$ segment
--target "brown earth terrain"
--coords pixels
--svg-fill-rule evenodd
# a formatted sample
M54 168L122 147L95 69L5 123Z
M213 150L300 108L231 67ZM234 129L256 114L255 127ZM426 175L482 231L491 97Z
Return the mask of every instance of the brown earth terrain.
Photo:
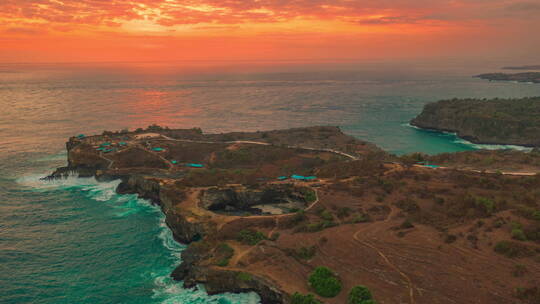
M388 154L373 145L343 134L337 127L318 127L248 133L204 134L199 129L173 130L152 126L132 132L106 132L102 135L69 139L68 144L68 166L59 169L48 178L60 178L73 172L100 180L122 179L118 193L135 193L161 206L168 225L178 241L191 244L182 254L182 263L171 275L189 288L203 282L209 293L256 291L263 303L290 303L292 293L313 294L323 303L347 304L348 292L356 285L367 285L378 303L540 303L540 164L535 153L478 151L434 156L407 156L399 158ZM342 282L342 289L336 297L321 298L308 283L309 274L318 266L327 266ZM418 165L419 161L440 165L437 169ZM290 178L293 175L314 176L308 180ZM199 169L188 164L203 165Z

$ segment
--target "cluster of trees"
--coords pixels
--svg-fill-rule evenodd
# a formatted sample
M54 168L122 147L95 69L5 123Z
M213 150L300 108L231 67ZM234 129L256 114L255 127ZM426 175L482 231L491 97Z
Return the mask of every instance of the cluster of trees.
M342 284L335 274L327 267L317 267L311 274L308 279L309 284L316 294L322 297L329 298L335 297L341 292ZM357 285L350 290L348 297L347 304L376 304L375 300L374 300L370 290L365 286L361 285ZM304 295L299 293L294 293L291 299L291 304L320 304L322 303L311 294Z

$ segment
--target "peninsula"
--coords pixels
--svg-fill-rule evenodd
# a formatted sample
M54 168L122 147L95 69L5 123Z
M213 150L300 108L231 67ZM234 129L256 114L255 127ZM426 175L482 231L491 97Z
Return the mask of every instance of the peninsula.
M540 83L540 72L524 72L522 73L509 74L507 73L493 73L481 74L474 77L476 77L492 81L514 81L519 82L536 83Z
M524 65L522 66L511 66L503 67L503 69L512 70L540 70L540 65Z
M422 128L448 132L455 132L458 136L474 143L487 144L518 145L532 147L540 146L540 97L517 99L493 99L489 100L481 99L460 99L444 100L426 105L420 115L410 121L411 125Z
M501 154L481 171L458 167L463 156L429 159L419 154L398 157L389 154L374 145L343 134L338 127L315 127L247 133L204 134L200 129L169 129L154 125L137 131L107 132L94 136L76 135L67 142L67 166L58 169L45 179L54 179L76 174L80 177L94 177L100 181L121 179L117 193L134 193L160 206L176 240L190 245L182 253L182 262L171 275L189 289L203 283L208 294L254 291L260 295L262 303L327 303L331 304L408 303L538 303L540 296L540 174L540 153L527 153L529 164L520 173L499 171L498 164L514 161L516 155ZM432 165L434 161L446 162L444 168Z

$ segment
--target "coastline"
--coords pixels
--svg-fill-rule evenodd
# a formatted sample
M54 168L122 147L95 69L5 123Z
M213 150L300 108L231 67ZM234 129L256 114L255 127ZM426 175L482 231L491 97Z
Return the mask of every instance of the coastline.
M535 147L532 145L518 145L503 143L484 142L476 140L473 138L461 137L456 130L451 130L432 128L426 128L422 127L412 124L412 122L404 123L404 127L405 126L419 130L429 132L451 135L456 137L459 141L459 142L477 149L495 150L502 149L510 149L520 151L532 151Z
M167 134L183 134L183 130L163 130L162 138L141 139L145 133L111 133L83 138L72 137L66 145L68 152L68 166L59 168L46 179L63 178L71 172L94 178L101 182L120 180L114 191L119 194L134 194L159 208L165 218L164 223L175 241L188 246L181 254L182 263L169 274L186 288L195 288L201 283L208 295L251 292L257 293L262 304L290 303L294 293L308 294L314 291L305 280L315 268L325 264L336 270L348 289L361 283L371 286L379 299L396 299L405 294L414 294L412 283L399 285L398 291L389 290L386 280L373 275L373 263L380 259L381 250L392 252L388 244L395 242L407 244L420 236L434 248L442 242L438 224L422 220L432 218L431 198L423 196L422 206L408 206L403 199L419 183L461 181L465 176L475 180L481 174L486 178L497 180L503 178L496 174L485 175L481 170L455 170L449 167L434 169L388 161L392 156L374 146L346 137L336 128L313 127L300 130L306 134L301 138L317 147L317 140L329 144L321 151L292 147L278 139L293 138L290 133L299 130L258 132L248 134L266 139L278 134L273 140L280 145L264 145L230 140L231 134L208 135L215 140L223 138L223 142L199 142L207 137L201 133L200 140L187 140ZM406 264L396 261L381 264L397 282L414 273L414 247ZM252 210L251 206L259 206L263 197L266 205L295 202L302 202L300 209L279 215L268 215ZM416 217L415 230L378 234L378 232L399 230L406 215L397 216L400 209ZM317 174L316 181L296 181L292 174L286 182L277 178L292 173ZM263 166L268 169L246 179L241 169ZM295 166L289 173L278 174L285 164L313 165L304 171ZM335 298L323 300L328 303L337 304L346 302L346 293L342 292ZM103 144L118 149L112 153L98 152ZM379 235L385 237L390 243L372 244ZM200 162L205 168L190 168L191 161ZM455 256L454 247L444 252L449 259ZM351 152L360 159L345 157L341 151ZM339 244L347 244L349 250L335 251ZM247 240L242 238L245 231L257 235L255 242L253 234ZM348 273L348 263L361 264ZM452 214L445 211L439 215L452 220ZM486 289L484 296L488 300L494 294ZM246 210L248 214L238 215L234 210ZM369 260L357 261L360 256L371 256ZM381 196L381 190L392 198L388 200ZM364 197L361 207L357 205L359 197ZM451 191L460 191L461 187L450 187ZM165 166L168 162L176 165L179 159L181 165ZM461 285L460 280L452 280L452 284ZM401 271L394 271L397 262ZM374 175L380 182L372 183ZM405 235L414 232L413 239ZM328 149L341 152L331 154ZM427 297L416 293L414 297ZM453 193L448 199L459 196ZM411 281L422 282L411 277ZM468 292L479 292L473 288ZM341 205L334 205L337 199Z

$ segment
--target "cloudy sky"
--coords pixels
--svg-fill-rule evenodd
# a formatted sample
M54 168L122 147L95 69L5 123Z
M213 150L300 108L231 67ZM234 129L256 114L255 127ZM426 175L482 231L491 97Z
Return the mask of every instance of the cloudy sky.
M0 0L0 62L63 62L205 60L326 60L330 59L351 60L442 58L456 57L533 60L540 60L540 0Z

